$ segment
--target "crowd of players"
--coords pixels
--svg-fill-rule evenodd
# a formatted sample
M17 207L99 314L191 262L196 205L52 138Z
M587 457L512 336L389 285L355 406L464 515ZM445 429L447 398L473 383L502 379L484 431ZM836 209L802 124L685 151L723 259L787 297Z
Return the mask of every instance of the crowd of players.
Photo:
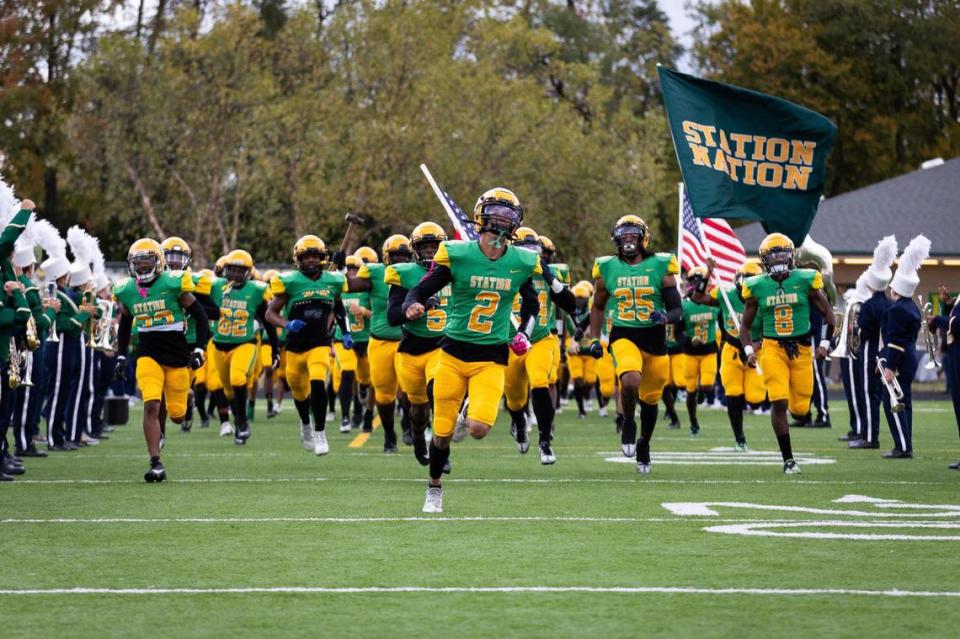
M0 235L5 297L0 319L0 357L4 358L0 415L3 449L0 481L24 472L21 458L47 456L36 444L45 440L47 451L70 451L108 437L100 409L112 383L135 380L143 401L143 425L150 461L144 480L157 483L167 478L161 459L167 420L191 431L196 412L201 429L218 417L221 433L243 446L249 439L258 383L263 383L268 418L280 413L284 393L289 391L299 417L301 446L320 456L331 451L325 428L333 403L341 404L341 432L382 425L384 453L398 452L396 423L429 477L423 512L442 512L442 475L451 472L450 442L488 434L503 401L512 418L511 431L520 454L530 450L530 425L536 425L540 463L554 464L554 418L570 387L581 418L594 394L604 416L612 398L623 454L635 459L638 474L651 473L651 443L662 399L670 426L679 427L675 403L684 390L692 435L698 433L697 407L720 375L736 450L747 451L742 418L749 407L768 407L786 475L800 472L792 451L788 413L802 420L810 414L819 364L833 347L835 321L819 270L797 267L793 242L779 233L770 234L759 246L759 260L745 263L730 290L712 284L712 265L692 269L683 277L673 254L652 252L649 226L637 215L622 216L611 229L615 253L596 259L590 279L572 285L569 267L557 262L554 242L525 225L519 198L507 188L486 191L473 207L478 241L450 241L440 224L426 222L386 240L379 255L370 247L330 253L321 238L307 234L292 246L293 270L257 272L250 252L235 249L219 259L212 271L191 269L191 249L181 237L137 240L128 250L129 277L109 283L94 239L75 228L67 234L75 259L69 263L55 229L32 215L33 204L26 199ZM911 456L911 390L921 315L912 298L930 242L916 237L892 277L887 245L847 301L861 305L855 330L860 351L846 354L844 384L851 407L850 447L876 448L880 402L886 409L896 447L887 457ZM960 328L946 318L932 318L930 324L951 334ZM45 284L36 282L35 245L49 255L39 267ZM5 434L12 425L15 444L11 454ZM47 421L46 437L40 435L41 414Z

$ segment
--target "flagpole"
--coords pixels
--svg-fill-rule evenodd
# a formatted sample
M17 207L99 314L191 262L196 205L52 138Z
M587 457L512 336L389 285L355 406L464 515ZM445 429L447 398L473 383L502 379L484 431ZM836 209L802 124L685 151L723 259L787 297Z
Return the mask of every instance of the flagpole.
M682 238L683 222L682 224L683 214L683 203L685 184L681 181L678 185L678 213L677 236L677 255L678 263L682 262Z
M429 170L425 164L421 164L419 168L422 172L427 180L436 196L440 201L452 224L457 219L443 195L440 189Z

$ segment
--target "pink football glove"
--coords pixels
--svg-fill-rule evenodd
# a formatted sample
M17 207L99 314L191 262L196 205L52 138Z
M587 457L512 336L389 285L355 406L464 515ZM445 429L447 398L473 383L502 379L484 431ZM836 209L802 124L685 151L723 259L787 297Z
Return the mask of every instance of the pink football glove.
M530 342L528 337L522 332L517 332L510 345L510 349L517 355L520 356L526 353L530 348Z

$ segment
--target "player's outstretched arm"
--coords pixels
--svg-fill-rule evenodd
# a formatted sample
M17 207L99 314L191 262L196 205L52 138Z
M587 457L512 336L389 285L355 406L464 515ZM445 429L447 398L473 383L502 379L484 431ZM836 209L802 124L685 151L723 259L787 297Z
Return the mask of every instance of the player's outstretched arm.
M835 330L835 316L832 308L823 290L821 289L812 289L809 294L809 298L813 307L824 319L824 323L821 329L821 333L819 337L819 343L816 349L816 358L821 360L827 357Z
M203 307L192 293L187 292L180 295L179 301L185 312L195 319L197 339L197 344L206 344L209 339L209 319Z
M590 311L590 329L591 335L596 336L601 335L601 331L604 320L606 306L609 299L609 293L602 278L595 278L595 284L593 302Z
M404 302L409 291L404 287L395 285L391 285L388 297L388 308L387 315L388 323L392 326L399 326L407 321L404 311Z
M448 267L440 264L434 264L430 271L418 284L408 291L402 306L406 318L410 320L415 319L425 312L424 304L428 299L436 294L452 281L452 273Z

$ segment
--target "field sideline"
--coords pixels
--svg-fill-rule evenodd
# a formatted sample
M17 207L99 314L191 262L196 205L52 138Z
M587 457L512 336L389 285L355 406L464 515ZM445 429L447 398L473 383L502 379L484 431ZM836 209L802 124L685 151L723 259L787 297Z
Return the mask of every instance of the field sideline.
M550 636L729 636L743 633L833 637L954 636L960 623L957 543L960 539L960 473L945 469L960 453L953 413L947 402L919 402L915 408L914 461L881 460L891 441L884 423L880 451L849 451L836 438L845 432L846 409L833 402L834 429L793 431L803 474L782 476L768 417L746 416L750 455L734 454L725 412L701 410L701 437L657 427L651 476L637 476L631 463L618 463L619 445L610 418L577 420L572 409L558 416L555 467L541 467L534 446L525 457L516 452L504 414L487 440L455 443L442 516L421 514L426 474L404 445L399 455L383 456L380 430L358 449L330 423L331 454L320 459L300 448L292 403L277 420L265 420L261 401L250 442L241 448L211 429L170 433L164 456L169 482L149 486L141 480L147 462L136 408L128 424L98 447L27 462L28 475L0 487L0 616L7 637L251 636Z

